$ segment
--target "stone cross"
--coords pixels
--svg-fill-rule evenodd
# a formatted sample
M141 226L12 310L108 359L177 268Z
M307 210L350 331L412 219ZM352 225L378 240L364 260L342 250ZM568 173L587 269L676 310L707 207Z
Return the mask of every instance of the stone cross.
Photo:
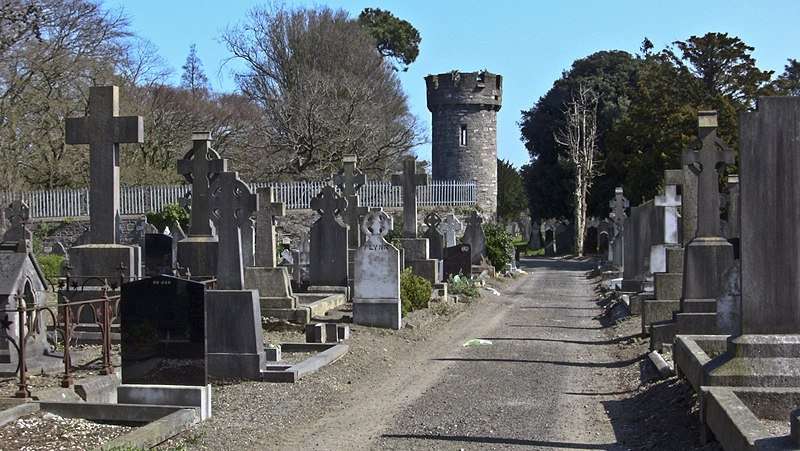
M435 212L429 212L424 219L424 224L428 227L423 237L428 239L429 243L430 258L442 260L444 255L445 240L440 228L442 221L439 215Z
M252 221L250 217L258 208L258 198L252 193L247 185L239 179L237 172L220 172L214 181L209 194L209 205L211 218L216 224L219 239L217 289L224 290L242 290L244 286L241 227L246 227Z
M92 244L116 244L118 214L120 207L119 166L120 160L120 143L144 143L143 120L142 116L119 116L119 92L116 86L90 87L88 110L88 116L81 118L67 118L65 126L65 143L73 145L89 144L90 154L90 220Z
M380 209L368 212L362 224L362 231L364 232L366 239L365 246L375 246L386 245L385 237L393 228L393 218Z
M445 218L439 226L440 231L445 235L445 247L452 247L457 245L457 233L461 231L463 227L462 223L458 219L455 215L451 213Z
M25 243L26 249L32 237L31 231L27 228L30 218L29 208L26 203L21 200L14 200L5 210L5 215L10 224L10 226L5 233L3 237L3 241Z
M257 267L261 267L272 268L276 267L276 218L282 217L286 215L285 203L275 201L275 195L273 187L266 187L257 189L259 208L256 214L256 250L255 263Z
M192 184L191 193L191 219L189 231L189 236L212 236L212 231L209 222L209 188L218 174L227 171L227 160L221 159L218 153L210 147L211 139L211 132L194 132L192 136L193 146L177 164L177 172Z
M360 217L369 211L367 207L360 207L357 192L366 182L366 177L356 168L357 156L353 155L347 155L343 157L343 166L339 173L334 176L334 182L340 189L344 197L347 201L348 205L343 215L346 223L349 227L348 238L348 244L350 248L356 248L360 246Z
M428 175L423 173L420 174L416 173L416 157L407 157L403 163L403 174L392 175L392 186L402 186L403 210L403 235L407 238L417 238L417 211L416 186L424 186L428 184Z
M682 200L681 196L677 194L677 187L683 175L681 170L667 170L665 173L665 184L663 193L655 197L653 205L665 207L664 212L664 229L665 233L664 240L665 243L679 243L679 217L678 210L682 204Z
M612 210L610 215L618 231L621 231L623 227L625 218L627 217L625 210L630 206L628 199L624 195L623 187L617 187L615 190L615 197L609 204Z
M698 191L697 208L698 220L696 236L701 237L711 237L720 235L720 219L719 172L728 164L734 164L734 154L717 135L717 111L700 111L698 120L699 130L699 136L702 145L700 149L684 151L683 160L698 177Z
M310 205L312 209L316 211L322 216L336 216L347 208L347 200L336 194L336 193L333 187L325 185L317 196L311 199Z

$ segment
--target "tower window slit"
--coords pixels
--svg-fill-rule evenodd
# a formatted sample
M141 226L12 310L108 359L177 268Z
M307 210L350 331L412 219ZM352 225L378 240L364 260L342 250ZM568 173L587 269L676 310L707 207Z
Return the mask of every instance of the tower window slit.
M466 124L461 124L460 126L459 141L460 146L467 146L468 142L467 137L467 128Z

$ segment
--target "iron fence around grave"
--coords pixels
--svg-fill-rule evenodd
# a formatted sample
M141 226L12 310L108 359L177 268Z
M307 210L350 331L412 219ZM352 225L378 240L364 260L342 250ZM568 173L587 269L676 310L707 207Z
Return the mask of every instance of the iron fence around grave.
M6 205L20 197L30 207L30 217L36 219L53 218L74 218L88 216L90 199L88 188L18 192L0 192L0 205ZM190 189L190 185L171 185L167 186L143 186L123 187L120 194L121 215L138 215L161 210L167 204L178 203ZM425 186L417 186L417 201L419 205L466 206L475 205L477 200L477 187L475 181L448 181L436 180ZM251 188L254 192L257 188L271 186L275 189L276 200L286 204L286 209L309 209L311 201L328 182L320 181L305 182L265 183L250 183ZM380 207L389 208L402 206L402 188L383 181L369 181L358 191L361 205L368 207Z

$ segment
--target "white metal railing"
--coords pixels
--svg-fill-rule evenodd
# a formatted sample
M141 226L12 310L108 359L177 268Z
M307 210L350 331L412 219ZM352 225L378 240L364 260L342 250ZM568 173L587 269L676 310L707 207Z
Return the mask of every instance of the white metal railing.
M20 192L0 192L0 205L6 206L15 199L20 198L26 202L30 209L30 218L64 218L88 216L89 208L89 197L88 188L78 188ZM120 192L121 214L126 215L144 214L149 212L160 211L165 205L178 202L186 193L190 189L190 185L171 185L167 186L141 186L123 187ZM417 201L419 205L471 206L475 204L477 199L477 188L475 181L451 181L433 180L428 185L417 187ZM328 182L320 181L310 182L250 183L253 192L260 187L273 186L277 200L286 204L286 209L308 209L312 198L317 195ZM402 207L401 187L392 186L390 182L378 181L370 181L359 190L360 204L367 207Z

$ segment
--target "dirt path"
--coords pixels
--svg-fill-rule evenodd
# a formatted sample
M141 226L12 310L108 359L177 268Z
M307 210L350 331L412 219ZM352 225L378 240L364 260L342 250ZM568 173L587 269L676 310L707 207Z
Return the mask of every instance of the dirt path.
M392 331L354 326L348 355L295 384L239 383L214 387L214 417L161 448L182 444L191 449L349 450L354 449L562 449L659 450L690 449L717 450L716 445L699 447L696 416L689 415L695 399L686 385L674 379L654 384L641 384L645 343L638 338L640 327L637 317L613 327L601 325L593 282L586 277L587 263L532 258L523 262L530 274L500 287L501 296L489 295L468 305L460 304L447 314L429 309L413 313L407 320L414 326ZM470 337L492 340L492 346L465 348L461 345Z

